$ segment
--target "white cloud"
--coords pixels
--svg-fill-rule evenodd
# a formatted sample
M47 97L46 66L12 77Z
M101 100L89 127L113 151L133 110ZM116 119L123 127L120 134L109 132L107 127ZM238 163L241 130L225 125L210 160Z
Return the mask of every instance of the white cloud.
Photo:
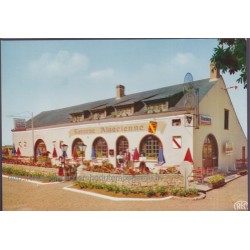
M159 87L163 87L169 85L178 84L183 83L185 76L187 72L192 72L195 79L201 79L204 77L197 74L201 67L205 68L203 63L193 54L188 52L186 53L182 53L178 52L171 57L167 58L163 61L156 64L147 62L143 65L139 71L137 71L135 75L131 76L131 88L136 90L136 86L140 85L142 89L153 89L155 84L157 83ZM207 68L210 66L208 64Z
M82 71L86 70L88 66L88 59L84 54L76 53L71 53L67 51L62 50L57 53L58 54L45 53L38 59L37 60L32 62L29 66L29 72L33 75L31 76L36 76L40 77L41 76L52 77L57 76L61 77L70 76Z
M181 67L192 66L196 59L195 56L191 53L177 53L175 57L172 59L174 60L172 60L175 65Z
M101 79L106 78L110 78L114 76L114 70L112 68L108 68L103 70L94 71L89 74L89 78L98 80Z

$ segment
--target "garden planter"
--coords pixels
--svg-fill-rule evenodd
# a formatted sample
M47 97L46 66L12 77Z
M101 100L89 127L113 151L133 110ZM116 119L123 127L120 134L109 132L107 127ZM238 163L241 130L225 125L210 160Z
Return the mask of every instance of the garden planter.
M247 174L249 172L246 170L242 170L238 172L241 176L243 176Z
M213 189L221 187L225 185L225 181L224 180L216 183L206 183L209 185L207 186Z

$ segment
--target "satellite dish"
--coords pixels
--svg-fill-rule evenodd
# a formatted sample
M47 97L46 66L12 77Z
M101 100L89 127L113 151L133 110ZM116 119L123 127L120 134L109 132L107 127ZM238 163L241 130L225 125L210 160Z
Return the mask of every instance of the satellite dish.
M192 82L193 81L193 77L191 73L188 72L185 76L184 79L184 83Z

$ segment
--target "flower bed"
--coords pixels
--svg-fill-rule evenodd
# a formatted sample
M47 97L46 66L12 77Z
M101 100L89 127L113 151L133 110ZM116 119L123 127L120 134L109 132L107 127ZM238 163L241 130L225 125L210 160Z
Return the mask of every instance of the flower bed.
M37 162L33 162L32 158L30 157L25 157L23 156L17 157L13 156L15 157L4 157L2 160L3 163L19 165L30 166L44 167L53 168L58 168L58 166L56 165L52 165L50 161L45 161L45 160L43 157L41 161L40 160Z
M145 174L149 174L150 172L151 171L147 168L143 169L134 169L127 167L123 169L115 168L114 168L112 164L108 163L106 163L102 166L97 165L89 166L88 166L83 170L87 171L103 173L117 174L134 175Z
M212 177L208 178L207 183L210 188L217 188L222 186L225 185L225 179L224 175L220 174L216 174L218 175L213 175Z
M38 180L44 182L51 182L62 181L62 178L57 175L58 174L50 173L43 173L35 171L29 171L22 169L18 169L11 167L3 167L2 169L2 173L5 174L12 176L21 177L23 177L29 179L33 179Z
M172 188L167 188L163 186L151 187L140 187L134 188L126 186L121 186L113 184L108 184L96 182L86 181L77 181L75 185L75 188L82 189L95 192L113 196L124 197L124 196L129 197L136 197L140 198L151 197L164 197L172 195L174 196L185 197L194 197L198 196L198 190L194 188L186 189L178 187Z
M165 169L161 169L159 170L159 174L179 174L180 173L175 166L171 166L173 167L168 167Z
M95 164L95 162L88 161L84 161L83 163L86 167L84 169L85 171L98 172L103 173L118 174L131 175L148 174L152 173L148 167L147 167L145 162L141 162L139 168L137 168L129 167L129 166L122 169L118 168L115 168L111 163L107 162L103 162L103 163L99 165ZM166 167L166 169L161 169L159 170L159 174L180 174L180 172L174 166L172 167Z

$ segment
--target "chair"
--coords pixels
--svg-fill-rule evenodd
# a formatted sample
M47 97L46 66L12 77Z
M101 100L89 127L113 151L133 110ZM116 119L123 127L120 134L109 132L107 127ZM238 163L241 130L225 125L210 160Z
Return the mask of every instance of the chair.
M214 172L214 169L211 167L209 167L205 169L206 176L212 176Z
M204 169L201 167L199 167L197 168L192 171L194 180L200 182L204 183L203 182L204 176Z

